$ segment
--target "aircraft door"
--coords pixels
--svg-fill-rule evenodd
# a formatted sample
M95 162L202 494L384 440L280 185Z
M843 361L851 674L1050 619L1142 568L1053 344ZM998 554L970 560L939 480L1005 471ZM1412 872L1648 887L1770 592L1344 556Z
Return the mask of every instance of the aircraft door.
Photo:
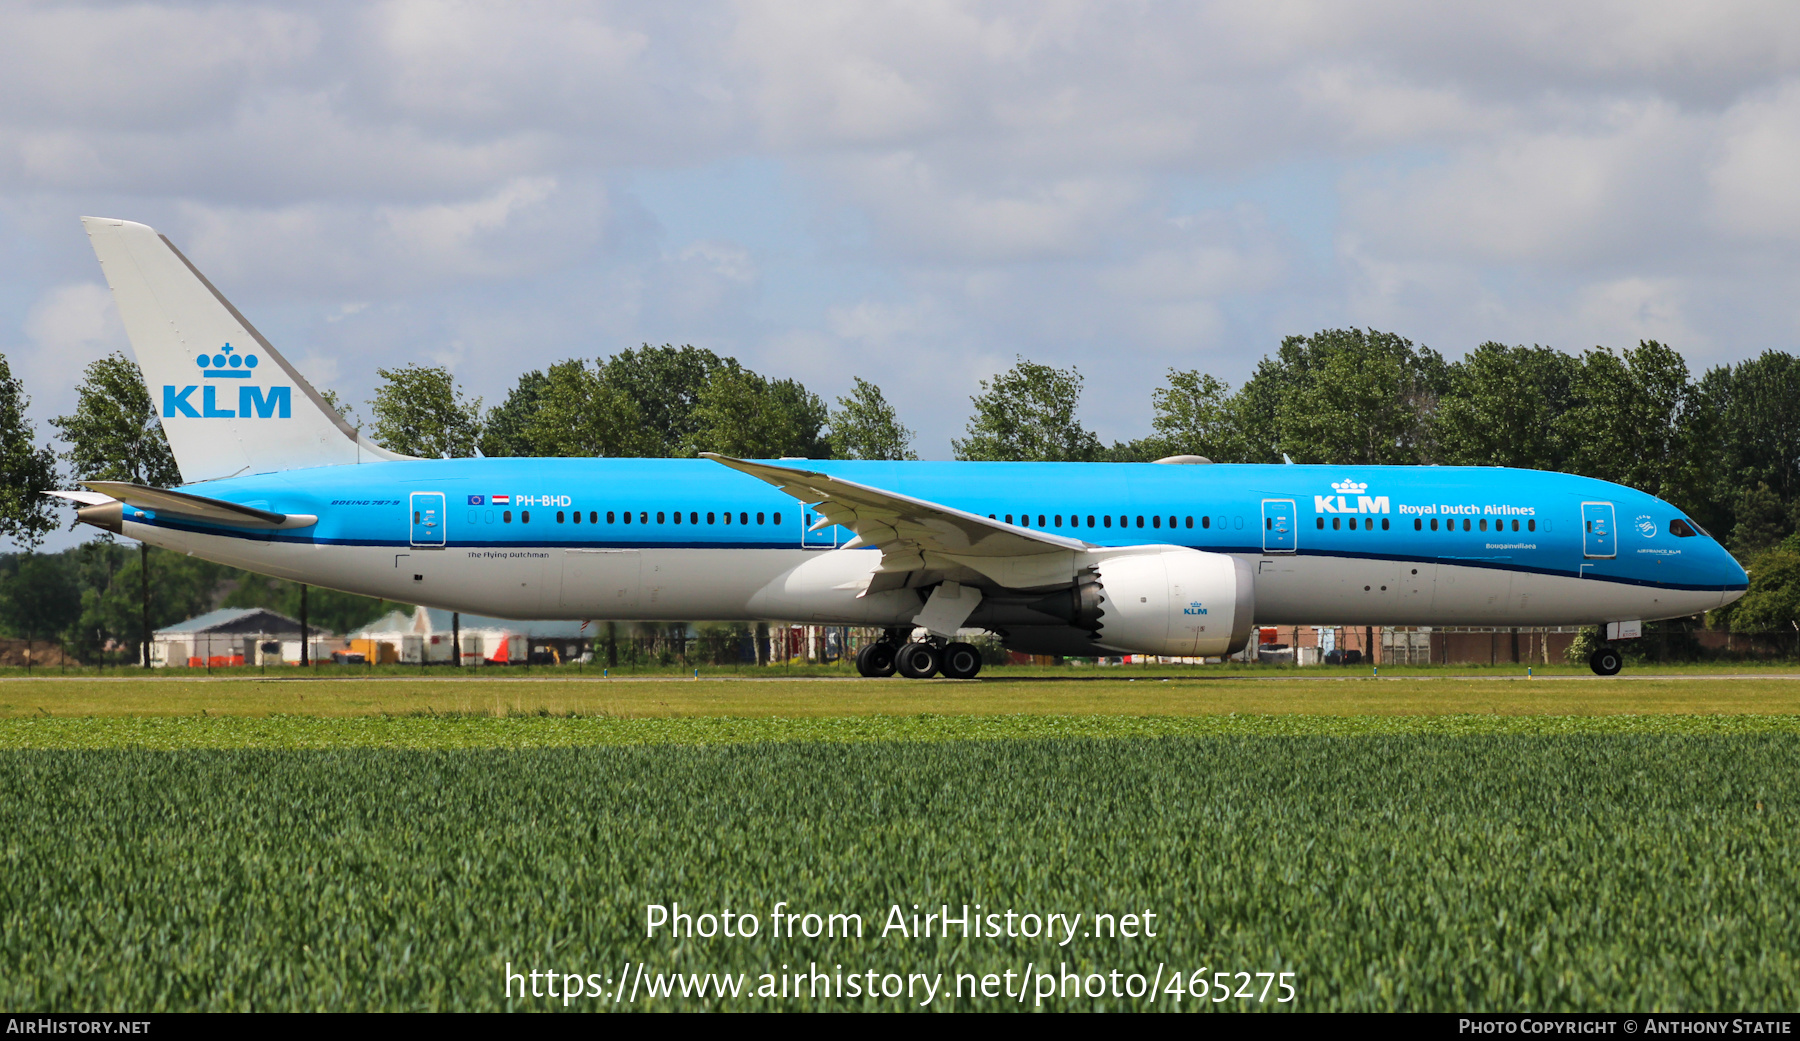
M1263 500L1262 507L1264 524L1263 535L1263 552L1268 553L1294 553L1296 549L1296 506L1293 500L1271 500Z
M1611 502L1582 502L1584 557L1590 559L1604 559L1616 557L1615 509Z
M443 547L446 543L446 525L447 515L444 493L414 492L410 498L410 545L417 547Z

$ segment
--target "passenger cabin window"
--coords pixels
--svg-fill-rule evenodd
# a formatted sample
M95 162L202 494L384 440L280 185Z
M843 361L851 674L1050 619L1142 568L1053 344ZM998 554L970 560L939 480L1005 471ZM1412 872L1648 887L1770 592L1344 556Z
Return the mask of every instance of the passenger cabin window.
M1211 520L1210 516L1202 516L1201 521L1202 527L1209 529L1211 526Z
M1536 519L1531 519L1527 521L1527 531L1536 531Z
M1325 523L1325 519L1322 515L1316 518L1316 527L1321 530L1323 530Z
M1109 529L1112 525L1112 518L1110 514L1103 517L1103 526Z
M1669 528L1670 534L1682 538L1696 537L1697 533L1691 525L1684 519L1677 518L1670 521Z
M557 523L565 523L565 512L559 510L556 515Z
M1423 530L1423 523L1421 519L1415 517L1415 531Z
M1337 517L1332 517L1332 526L1333 530L1340 530L1341 518Z
M521 523L529 523L529 510L521 511Z
M512 519L512 513L509 509L503 512L502 518L504 523L511 523Z
M606 515L606 519L609 524L615 523L615 511L608 511ZM627 522L629 522L629 514L626 514Z

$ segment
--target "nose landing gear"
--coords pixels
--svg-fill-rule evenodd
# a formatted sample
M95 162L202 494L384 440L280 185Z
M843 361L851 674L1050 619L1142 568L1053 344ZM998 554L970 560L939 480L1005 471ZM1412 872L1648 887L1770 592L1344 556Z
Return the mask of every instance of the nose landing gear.
M1621 671L1623 663L1622 655L1618 649L1608 646L1602 646L1594 651L1590 656L1589 661L1590 666L1594 673L1601 676L1612 676L1617 674Z

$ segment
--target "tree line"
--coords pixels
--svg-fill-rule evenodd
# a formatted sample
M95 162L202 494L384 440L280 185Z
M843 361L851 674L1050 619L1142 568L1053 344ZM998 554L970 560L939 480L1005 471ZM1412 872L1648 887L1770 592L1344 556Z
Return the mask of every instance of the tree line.
M1125 462L1193 454L1221 462L1509 466L1584 474L1634 487L1671 501L1720 538L1756 575L1751 594L1716 620L1746 631L1789 627L1800 620L1800 360L1781 351L1694 374L1677 350L1655 341L1573 354L1546 347L1484 343L1455 361L1397 335L1369 329L1332 329L1284 339L1237 388L1204 371L1173 368L1149 396L1150 434L1108 444L1080 421L1081 372L1025 360L980 385L954 453L958 459ZM447 368L421 365L381 368L366 427L354 407L326 394L367 437L393 451L425 458L535 456L692 456L703 450L749 457L912 459L914 437L876 384L858 376L832 406L797 380L772 378L703 348L645 345L593 360L572 359L522 374L501 402L489 407L465 394ZM181 482L149 396L132 360L118 353L86 367L74 412L51 421L67 449L59 455L31 429L23 388L0 356L0 534L34 547L64 513L40 494L65 480L114 479L168 487ZM127 561L105 573L72 550L62 568L83 609L48 613L76 632L106 613L109 592L140 576ZM296 594L284 585L225 569L211 576L213 605L232 597L278 609ZM143 589L152 628L183 618L199 603L191 596L158 596ZM0 602L16 595L12 578L50 565L13 560L0 569ZM370 601L340 604L346 629L377 616L385 606ZM118 612L100 627L141 641L145 625ZM16 634L27 611L0 604L0 627ZM137 568L151 568L149 550L139 550Z

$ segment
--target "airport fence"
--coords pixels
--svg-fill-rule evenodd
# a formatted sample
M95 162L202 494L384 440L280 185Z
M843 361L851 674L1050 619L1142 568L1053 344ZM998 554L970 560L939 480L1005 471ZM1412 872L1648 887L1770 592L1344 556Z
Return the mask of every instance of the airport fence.
M774 666L850 666L859 650L884 636L880 628L800 624L740 625L592 625L587 632L554 623L542 632L526 624L506 633L403 635L388 639L316 636L308 641L306 663L315 669L480 667L485 668L581 667L635 669ZM1279 626L1258 628L1251 645L1232 660L1278 666L1580 664L1598 640L1593 628ZM1741 632L1653 625L1638 639L1622 643L1628 659L1637 662L1733 662L1800 663L1800 629ZM146 668L141 644L110 638L26 637L0 637L0 673L33 675ZM300 664L298 634L227 634L173 645L151 644L150 665L156 669L277 671ZM1219 660L1122 655L1070 659L1008 652L994 634L968 634L988 666L1061 664L1065 662L1197 664Z

